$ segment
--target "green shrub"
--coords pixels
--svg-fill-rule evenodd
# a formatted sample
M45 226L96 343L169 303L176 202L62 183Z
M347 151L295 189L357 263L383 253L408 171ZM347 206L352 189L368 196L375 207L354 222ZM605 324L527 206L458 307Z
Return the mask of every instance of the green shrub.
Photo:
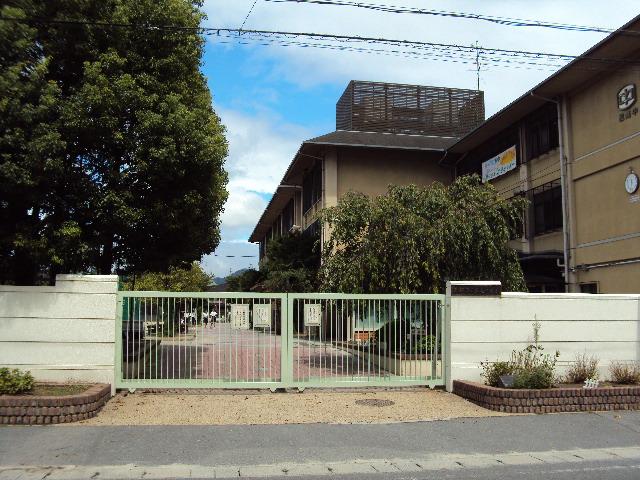
M555 365L560 354L557 350L554 355L544 353L544 348L538 344L540 325L536 322L534 326L534 343L519 351L513 349L510 360L506 361L497 361L493 363L481 362L482 376L485 380L485 384L496 387L501 386L500 375L515 375L513 388L532 388L539 389L552 387L555 382Z
M551 365L545 364L533 366L525 370L518 371L515 376L513 388L528 389L547 389L553 387L555 378L554 369Z
M436 350L436 345L437 341L436 336L432 335L427 335L422 337L413 344L410 349L412 354L430 354L433 352L438 354L441 353L441 345L439 342L437 345L437 353ZM409 342L407 342L406 347L410 347ZM406 349L409 350L409 348Z
M5 394L12 395L30 391L34 385L34 380L30 372L22 372L17 369L0 368L0 394Z
M630 363L612 362L609 368L611 379L612 382L620 384L640 384L640 364L636 362Z
M501 387L500 376L505 375L510 375L514 373L514 369L511 363L507 361L497 361L492 363L488 362L481 362L481 366L483 370L481 375L485 380L485 384L494 387Z
M586 354L576 354L575 361L568 369L563 380L567 383L582 383L588 379L598 379L599 375L598 369L599 359L595 356L589 356Z

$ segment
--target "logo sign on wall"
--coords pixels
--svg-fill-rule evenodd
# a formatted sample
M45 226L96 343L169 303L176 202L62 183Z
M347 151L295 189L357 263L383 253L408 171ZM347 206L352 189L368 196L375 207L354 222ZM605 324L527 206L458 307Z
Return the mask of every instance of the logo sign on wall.
M635 104L637 99L636 86L635 84L628 84L620 89L617 95L618 106L619 110L626 110Z
M516 146L514 145L498 155L482 163L482 179L483 183L498 177L516 168L517 164L516 159Z

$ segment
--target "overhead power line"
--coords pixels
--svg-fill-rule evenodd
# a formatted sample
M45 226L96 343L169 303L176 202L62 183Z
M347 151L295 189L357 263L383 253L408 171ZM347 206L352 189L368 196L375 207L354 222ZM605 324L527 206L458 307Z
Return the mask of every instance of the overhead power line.
M42 24L64 26L88 26L104 28L126 28L153 31L164 31L180 33L200 34L227 39L238 43L259 42L264 44L345 50L433 59L465 63L475 63L478 54L482 56L483 64L516 66L522 65L526 68L557 68L562 66L565 62L581 58L595 62L606 63L614 65L625 64L638 64L637 61L619 58L609 58L496 48L480 47L421 41L319 33L261 30L245 30L238 28L200 27L188 27L176 25L160 25L104 22L88 20L47 19L43 18L16 18L0 16L0 20L32 24ZM589 69L594 66L582 66ZM386 48L371 48L382 46Z
M417 8L380 4L374 4L345 0L341 1L335 0L265 0L266 2L277 3L287 3L310 4L359 8L388 13L407 14L414 14L457 18L483 21L502 25L520 27L537 27L580 32L610 33L617 30L605 27L569 24L536 20L505 17L496 16L465 12L458 12ZM624 30L625 33L636 34L640 35L640 32L631 30Z
M204 29L209 36L224 33L235 33L242 36L251 35L267 38L276 38L288 40L299 38L316 41L337 41L347 43L354 42L385 45L421 49L427 48L437 50L452 51L458 53L470 54L475 62L475 57L478 51L483 55L485 60L495 58L511 58L550 59L562 61L568 61L582 58L597 62L617 64L625 63L635 64L639 62L621 58L607 58L567 54L496 48L481 47L412 40L391 39L386 38L303 32L256 30L244 30L225 28L209 27Z
M243 21L240 27L240 30L242 30L246 22L250 16L258 0L254 0L254 1L249 11Z
M289 47L313 48L343 51L348 51L398 57L422 59L464 64L475 64L477 59L464 57L461 52L450 53L424 50L407 50L388 48L376 48L364 46L359 46L354 44L309 42L271 38L249 38L231 35L219 34L225 40L218 40L218 43L248 45L256 44L264 46L275 45ZM555 70L563 66L561 62L551 63L540 61L526 61L526 59L493 58L483 61L483 65L506 66L513 68L531 70Z

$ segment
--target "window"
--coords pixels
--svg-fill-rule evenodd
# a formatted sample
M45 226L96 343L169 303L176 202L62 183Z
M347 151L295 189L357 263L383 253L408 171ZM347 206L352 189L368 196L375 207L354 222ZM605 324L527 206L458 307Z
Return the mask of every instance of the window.
M559 180L555 180L533 189L534 230L535 235L538 235L561 229L563 225L562 210L562 195Z
M596 282L589 282L587 283L581 283L580 286L580 292L582 293L597 294L598 292L598 283Z
M310 225L304 230L303 235L312 237L315 236L319 236L320 232L320 225L318 220L317 220Z
M559 146L558 127L557 114L555 106L546 107L540 112L525 122L526 135L527 141L527 161L540 156L558 147Z
M314 204L320 200L322 192L322 176L321 163L317 162L311 170L307 172L303 180L303 212L307 212Z
M286 234L290 231L294 223L294 202L292 198L283 211L283 233Z

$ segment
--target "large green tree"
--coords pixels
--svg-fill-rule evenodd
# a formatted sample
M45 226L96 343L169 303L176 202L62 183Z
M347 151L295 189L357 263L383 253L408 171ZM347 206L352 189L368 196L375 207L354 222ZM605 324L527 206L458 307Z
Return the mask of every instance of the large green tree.
M491 184L483 184L476 175L460 177L450 186L435 183L427 188L412 186L392 186L386 195L371 198L359 193L350 193L341 199L338 206L326 209L321 216L330 228L330 235L323 247L323 263L319 273L323 290L350 293L435 293L444 291L445 280L501 280L506 289L522 290L526 288L516 252L509 246L509 241L517 237L521 229L521 218L527 201L519 197L509 200L502 199Z
M46 19L17 25L25 29L23 49L35 49L34 63L44 69L41 80L57 90L50 94L53 111L45 130L58 136L58 149L51 154L52 162L63 175L44 175L48 187L38 189L40 196L48 195L50 207L45 216L54 227L45 232L46 252L36 260L51 271L88 270L100 273L160 271L189 263L214 250L220 241L219 217L227 197L226 186L227 178L223 165L227 152L224 130L211 105L211 96L200 67L205 39L194 30L202 22L201 0L32 0L28 4L18 0L12 2L11 16ZM28 136L32 135L44 124L36 119L25 123ZM5 263L15 262L16 250L5 249L0 252ZM9 162L22 163L15 154L8 154ZM159 25L172 25L173 29L153 28Z
M166 272L146 272L139 276L131 275L124 284L124 290L147 291L163 291L186 292L194 292L205 291L212 281L212 276L206 273L198 262L193 262L188 268L172 267Z
M227 291L289 292L307 292L317 290L317 274L320 263L319 238L314 235L290 234L274 239L267 243L267 254L260 264L260 270L249 269L239 274L227 278Z

